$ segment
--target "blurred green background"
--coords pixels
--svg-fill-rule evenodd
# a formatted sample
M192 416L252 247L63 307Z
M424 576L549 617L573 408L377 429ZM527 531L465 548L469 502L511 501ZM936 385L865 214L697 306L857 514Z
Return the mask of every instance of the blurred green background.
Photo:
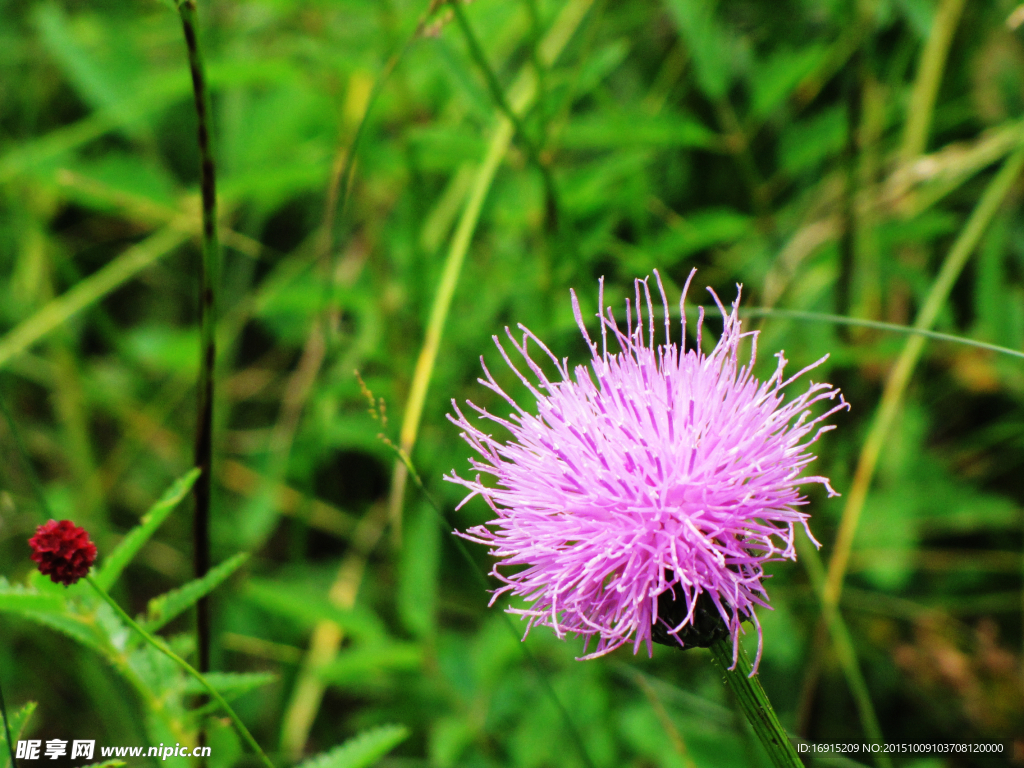
M201 36L211 87L223 254L215 435L213 562L231 560L213 597L217 682L279 765L329 749L360 733L394 744L383 724L406 728L381 765L682 768L770 764L736 714L707 652L656 647L652 659L623 649L599 661L575 662L583 641L558 642L542 627L521 646L449 535L490 518L479 499L456 512L460 489L440 479L453 468L465 475L469 450L445 418L453 397L502 411L504 404L477 383L481 357L523 405L530 397L501 361L489 336L520 321L571 361L586 360L567 292L573 287L592 316L600 276L618 313L636 278L660 270L673 304L691 267L699 267L690 300L708 303L707 285L729 302L742 282L744 306L816 312L910 326L932 300L935 330L1020 351L1024 346L1024 220L1015 154L1024 144L1024 34L1014 2L945 0L476 0L462 8L484 55L477 56L449 6L417 0L202 1ZM33 738L94 738L102 745L151 745L194 739L196 700L184 677L138 642L80 585L64 591L33 575L26 538L51 515L87 526L103 557L191 464L198 366L199 172L195 114L180 21L172 3L0 2L0 393L10 417L0 420L0 677L10 714L38 702L24 732ZM812 526L827 568L854 474L886 385L895 405L854 540L840 606L864 687L822 627L813 558L773 565L761 677L786 727L811 742L864 742L867 706L888 742L1001 741L1003 757L896 755L896 766L966 766L1024 763L1024 360L969 345L928 341L904 388L891 377L908 335L775 314L747 320L761 331L761 373L783 347L794 372L828 352L831 360L811 376L838 384L853 407L821 442L813 471L830 476L842 499L811 490ZM190 499L184 500L139 551L111 591L131 614L143 614L181 653L195 652L190 610L168 621L149 600L192 579ZM254 763L218 715L210 727L211 767ZM400 469L380 435L406 446L447 524ZM372 414L354 370L376 398ZM490 569L485 550L472 547L479 568Z

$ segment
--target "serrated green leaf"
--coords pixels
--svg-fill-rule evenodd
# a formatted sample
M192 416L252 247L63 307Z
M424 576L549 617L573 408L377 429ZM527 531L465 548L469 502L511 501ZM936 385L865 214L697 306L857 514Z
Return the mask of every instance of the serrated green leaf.
M18 615L28 620L56 630L101 653L105 653L107 646L107 637L93 622L67 612L67 602L61 594L45 593L19 585L11 585L4 579L0 579L0 611Z
M115 549L104 561L95 577L96 582L105 590L109 590L127 565L190 490L201 473L198 468L194 468L174 482L164 494L142 518L140 525L132 529Z
M249 556L247 553L239 553L210 570L205 576L187 583L181 587L154 598L148 604L145 628L151 632L155 632L186 610L218 586L246 562Z
M38 703L30 701L8 716L8 727L10 731L12 740L16 744L20 738L27 722L36 708ZM10 762L5 730L0 727L0 764L0 768L9 768Z
M134 681L166 701L166 705L150 713L152 718L149 728L160 727L167 731L154 739L154 744L164 740L175 730L175 722L180 722L183 716L183 704L181 696L186 680L186 675L176 662L148 643L134 647L126 653L127 663L132 675L125 675L130 679L134 676ZM158 735L151 732L151 737Z
M313 757L300 764L299 768L369 768L392 749L407 738L410 732L404 725L385 725L364 732L350 739L343 744L327 752Z
M228 672L210 672L205 674L206 679L216 690L227 698L234 697L276 681L278 675L268 672L236 673ZM207 689L191 676L185 686L185 692L191 694L205 694Z
M311 589L266 581L250 581L245 593L248 598L267 611L293 620L309 628L321 621L332 621L355 636L371 639L381 639L385 634L384 627L379 618L370 610L359 606L349 609L336 607Z
M1004 261L1009 251L1007 244L1009 236L1009 217L1001 216L994 220L978 254L974 294L975 321L973 331L976 338L1003 344L1007 342L1006 333L1001 333L1006 315L1006 308L1010 303L1008 294L1011 283L1008 279Z
M45 611L62 612L65 606L65 601L61 595L45 594L18 584L11 584L5 579L0 576L0 611L16 612L23 611Z
M28 591L44 596L53 596L64 602L79 599L84 599L88 602L94 602L98 599L92 588L87 582L80 580L76 583L71 585L65 585L57 582L53 582L51 578L37 570L33 570L29 574L26 582Z
M24 618L59 632L104 656L109 656L109 641L105 634L93 623L69 614L35 610L23 610L16 613Z

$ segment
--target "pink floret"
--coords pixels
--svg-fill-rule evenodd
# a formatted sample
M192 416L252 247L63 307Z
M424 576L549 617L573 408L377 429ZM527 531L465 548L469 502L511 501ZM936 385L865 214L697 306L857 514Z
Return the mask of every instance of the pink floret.
M832 427L820 423L847 404L830 384L812 382L804 393L784 403L783 389L826 357L786 380L782 352L775 373L764 383L753 377L757 333L741 331L737 299L729 312L712 292L724 319L724 331L710 355L699 351L703 312L697 324L697 346L687 350L682 291L682 344L671 341L667 302L659 276L655 273L665 310L664 343L656 344L651 295L647 281L636 281L636 303L626 306L626 331L621 331L600 295L601 347L588 336L576 297L572 295L575 318L593 354L589 365L571 369L521 324L521 343L505 328L509 341L534 377L520 373L496 336L501 354L536 399L536 413L522 409L502 390L485 366L481 383L505 399L514 411L506 420L468 402L481 419L498 423L512 435L504 442L473 425L455 404L452 419L479 457L470 460L474 478L445 477L471 491L462 503L479 494L490 506L496 519L458 535L488 546L497 560L491 574L502 582L490 601L507 592L524 600L526 606L507 609L527 619L527 630L538 624L552 627L557 636L584 635L584 659L594 659L631 642L635 654L644 643L651 654L652 628L659 622L673 638L691 623L698 596L708 594L733 639L734 659L744 619L758 627L758 661L762 644L754 607L770 607L763 583L765 562L795 558L794 527L799 524L809 533L800 484L819 483L836 496L826 477L800 475L814 458L808 447ZM688 611L680 624L670 626L658 616L658 596L670 589ZM535 342L559 372L552 381L529 355L528 342ZM741 366L738 351L742 338L753 341L749 361ZM838 403L814 418L811 405L838 398ZM608 351L609 335L619 351Z

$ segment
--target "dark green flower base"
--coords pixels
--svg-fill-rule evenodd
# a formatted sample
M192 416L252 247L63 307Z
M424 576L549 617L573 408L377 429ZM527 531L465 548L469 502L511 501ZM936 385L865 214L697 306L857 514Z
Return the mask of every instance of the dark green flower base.
M682 650L695 647L707 648L719 641L728 638L730 633L713 600L707 592L702 592L697 599L692 622L677 633L670 634L670 630L677 626L686 618L688 611L686 601L680 589L678 595L674 595L672 590L667 590L658 596L658 620L652 627L652 640L657 643L678 648Z
M756 676L752 674L749 661L741 648L736 649L737 657L734 665L732 643L728 642L730 633L713 600L706 591L698 596L691 623L673 635L668 632L686 618L688 611L685 599L669 590L658 597L658 621L652 627L652 638L655 642L684 650L695 647L710 648L714 657L735 697L736 702L764 747L775 768L803 768L798 755L778 719Z

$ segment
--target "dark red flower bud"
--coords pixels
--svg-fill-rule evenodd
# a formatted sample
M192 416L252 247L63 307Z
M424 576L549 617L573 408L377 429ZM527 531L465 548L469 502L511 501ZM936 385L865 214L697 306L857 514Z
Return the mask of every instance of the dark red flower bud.
M69 520L56 521L52 520L38 527L36 533L28 542L32 550L31 559L38 564L41 573L49 576L54 583L73 584L88 573L97 556L96 546L90 541L86 530L76 526Z

